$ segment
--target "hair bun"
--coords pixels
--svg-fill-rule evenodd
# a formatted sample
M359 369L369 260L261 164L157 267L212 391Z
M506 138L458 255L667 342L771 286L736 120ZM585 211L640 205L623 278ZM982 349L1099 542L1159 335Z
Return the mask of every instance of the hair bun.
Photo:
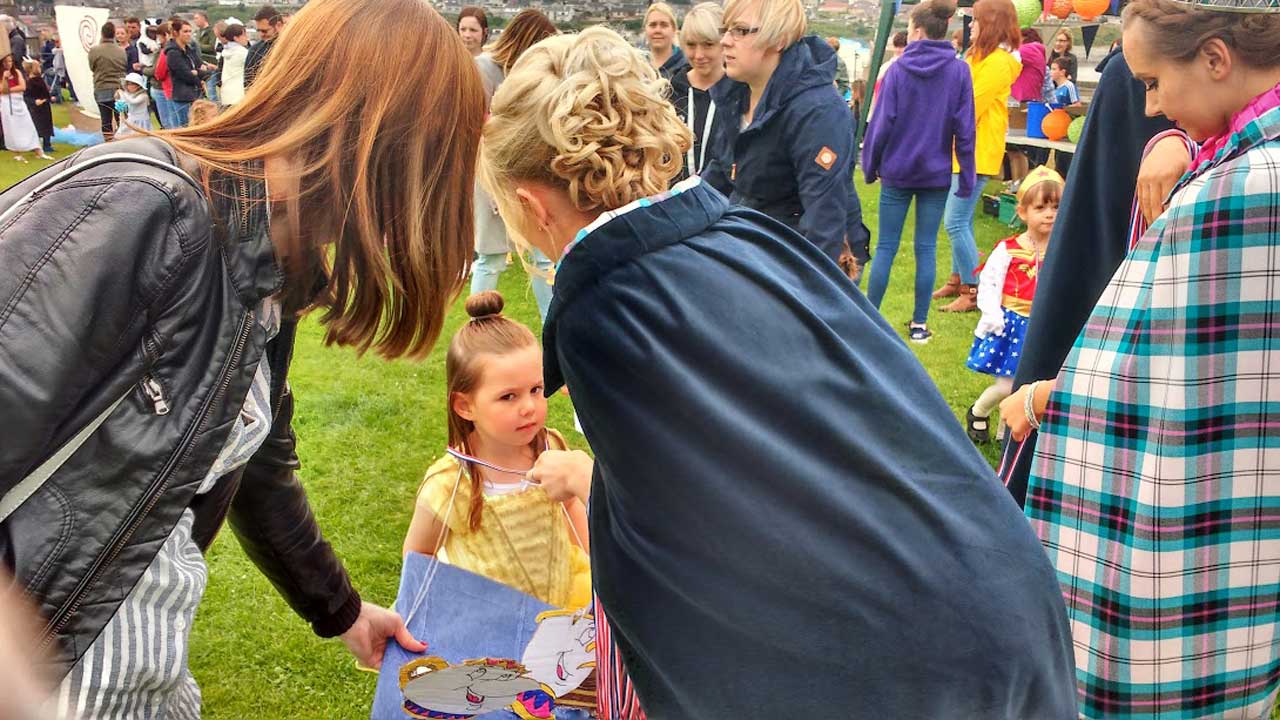
M934 0L931 4L935 16L942 18L949 19L953 17L957 11L957 2L954 0Z
M474 321L494 317L501 317L504 306L504 300L500 292L493 290L481 292L468 297L465 302L465 309L469 317Z

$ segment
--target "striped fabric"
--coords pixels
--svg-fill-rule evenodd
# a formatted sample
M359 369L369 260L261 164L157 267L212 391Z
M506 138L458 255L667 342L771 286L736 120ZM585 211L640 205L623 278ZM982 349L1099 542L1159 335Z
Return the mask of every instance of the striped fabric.
M1272 707L1280 680L1280 245L1280 111L1272 109L1237 133L1212 161L1181 182L1166 213L1152 226L1114 276L1067 358L1045 417L1028 490L1026 511L1057 570L1072 623L1083 717L1116 719L1264 718Z
M597 717L601 720L647 720L612 636L612 630L599 599L594 598L594 610L596 626L597 669L596 673L597 695Z
M201 692L188 667L188 644L191 626L207 582L207 567L191 533L195 515L188 509L107 626L66 676L46 708L46 715L61 720L189 720L201 717ZM218 479L247 463L268 436L272 422L269 363L260 362L241 412L216 460L198 490L207 493ZM258 320L270 340L279 331L281 307L270 297L259 306Z

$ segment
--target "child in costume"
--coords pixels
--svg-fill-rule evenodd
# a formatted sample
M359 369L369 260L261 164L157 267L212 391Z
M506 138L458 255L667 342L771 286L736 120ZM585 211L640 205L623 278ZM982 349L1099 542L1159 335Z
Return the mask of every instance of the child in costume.
M966 364L969 369L994 376L996 381L984 391L966 414L967 433L974 443L983 444L990 441L989 415L1012 391L1012 382L1023 347L1039 272L1052 230L1061 196L1063 180L1056 172L1042 166L1032 171L1023 182L1018 192L1018 216L1027 226L1027 232L998 243L980 271L977 303L982 315L974 332L976 337Z
M563 436L545 427L547 403L543 390L542 351L530 329L502 315L503 299L495 290L468 297L465 307L471 319L454 335L447 353L446 370L448 393L448 452L430 467L419 489L414 516L404 543L404 550L438 557L443 561L517 589L555 607L581 609L592 603L584 504L575 499L557 503L524 476L544 450L567 450Z
M121 137L137 133L138 130L151 132L152 128L149 111L150 97L145 87L146 82L144 77L136 73L131 73L126 76L123 89L116 91L116 105L117 111L126 114L126 122L116 134Z

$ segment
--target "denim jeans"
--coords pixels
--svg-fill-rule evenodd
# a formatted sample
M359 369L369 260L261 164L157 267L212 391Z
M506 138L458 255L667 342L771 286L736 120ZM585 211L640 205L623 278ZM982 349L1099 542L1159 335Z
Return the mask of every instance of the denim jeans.
M219 102L218 83L220 79L219 74L216 70L204 81L204 86L207 98L215 103Z
M169 129L174 127L174 123L172 101L166 97L162 89L157 85L150 92L160 119L160 123L164 128Z
M169 100L170 110L170 115L173 122L172 127L177 128L186 127L189 123L189 115L192 102L181 102Z
M899 248L906 217L913 198L916 202L916 217L914 247L916 265L912 322L918 324L926 324L936 272L936 252L937 236L950 193L947 189L923 189L917 190L891 187L882 183L880 198L880 219L876 253L872 262L867 294L869 299L878 309L886 292L894 259Z
M472 271L471 294L497 289L499 278L507 266L507 253L483 254L477 252ZM536 271L530 273L530 280L541 319L545 321L552 295L552 289L547 279L554 266L551 260L537 250L531 250L532 264Z
M974 193L968 198L959 198L954 195L959 186L959 175L952 175L952 182L944 213L944 226L950 238L952 251L952 272L960 274L962 284L977 284L977 268L980 262L974 232L974 215L982 197L982 189L989 176L977 175Z

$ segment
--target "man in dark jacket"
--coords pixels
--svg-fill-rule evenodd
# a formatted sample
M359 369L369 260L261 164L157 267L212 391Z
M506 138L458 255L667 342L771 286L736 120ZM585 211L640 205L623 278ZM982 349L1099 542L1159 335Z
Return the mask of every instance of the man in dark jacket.
M1128 251L1128 232L1135 184L1145 145L1154 135L1174 127L1165 117L1146 117L1146 89L1132 74L1119 47L1098 65L1101 76L1075 157L1036 291L1036 309L1027 331L1024 353L1015 376L1015 388L1037 380L1056 378L1070 350L1100 296ZM1028 477L1037 437L1034 433L1021 443L1010 440L1005 449L1005 484L1018 502L1024 503Z
M740 122L749 108L752 88L745 82L712 88L712 99L730 121L725 122L715 141L714 160L703 176L716 187L726 182L733 187L731 201L762 212L798 231L834 261L838 260L846 241L861 265L869 259L869 232L863 224L860 203L853 184L853 116L835 89L836 54L821 38L808 35L784 50L751 116L751 123L740 131ZM734 63L727 63L728 73L734 77ZM733 43L751 43L749 35Z
M271 6L264 6L259 10L254 19L260 40L250 48L245 67L244 76L244 82L246 89L251 85L272 47L283 24L283 17Z
M179 127L187 125L191 103L200 98L202 90L201 81L209 74L200 61L199 47L194 42L192 25L180 19L175 19L170 22L174 35L165 48L165 55L169 73L172 80L172 90L173 116Z

